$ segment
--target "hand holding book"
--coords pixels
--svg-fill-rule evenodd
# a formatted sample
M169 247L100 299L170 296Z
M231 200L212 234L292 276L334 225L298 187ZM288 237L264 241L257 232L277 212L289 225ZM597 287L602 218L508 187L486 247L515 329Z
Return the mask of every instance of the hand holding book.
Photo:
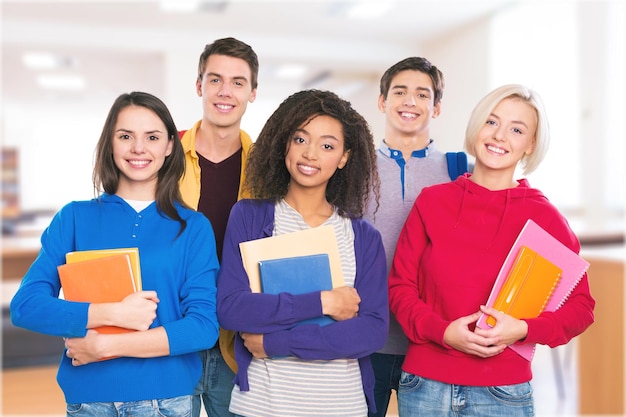
M356 289L352 287L342 286L344 287L335 288L331 291L325 292L322 293L322 308L324 313L337 321L347 320L357 316L359 311L359 305L361 301L360 297Z
M345 286L337 242L333 226L327 225L280 235L243 242L239 244L243 264L247 274L252 292L260 292L276 294L283 292L298 294L315 291L330 290ZM330 316L327 315L304 322L316 322L322 325L328 324L334 321Z
M519 319L537 317L542 312L561 278L562 270L535 251L526 246L522 246L519 251L513 264L493 304L493 308ZM486 321L489 326L494 327L497 320L491 316L487 316Z
M271 294L289 293L294 294L302 294L316 291L333 290L329 259L327 254L309 255L258 261L262 293ZM324 315L320 317L302 321L298 324L316 323L322 326L335 321L328 316Z
M69 301L86 302L98 304L120 302L141 289L141 282L139 256L137 248L107 249L69 252L66 256L66 264L58 267L59 276L61 283L64 298ZM145 310L147 300L152 299L151 304L155 305L156 293L148 292L125 301L126 306L131 308L131 314L124 314L131 320L119 320L125 323L124 327L110 326L103 326L96 329L99 333L116 333L133 331L144 327L141 321L145 321L145 314L139 314Z
M529 219L522 229L507 256L498 275L486 304L490 307L494 307L497 299L501 308L507 308L507 301L512 302L516 297L520 297L514 304L521 306L527 306L531 305L534 312L524 311L521 315L517 311L518 318L534 318L544 311L557 311L567 300L572 291L580 281L589 267L589 263L539 226L533 220ZM534 354L535 344L528 344L516 343L508 346L530 362ZM484 313L477 322L476 327L486 329L492 328L494 322ZM532 283L526 290L522 291L525 280L529 276L533 276L529 282L534 282L535 288ZM507 285L506 283L509 272L518 277ZM522 292L531 294L525 297ZM560 269L561 275L557 276ZM523 256L520 260L518 255Z

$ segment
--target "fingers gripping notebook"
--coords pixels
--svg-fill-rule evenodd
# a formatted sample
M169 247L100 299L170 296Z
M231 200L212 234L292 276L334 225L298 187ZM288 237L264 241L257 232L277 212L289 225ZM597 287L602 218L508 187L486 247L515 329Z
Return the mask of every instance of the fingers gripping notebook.
M538 297L535 305L544 305L540 312L534 315L524 312L521 318L532 318L544 311L555 312L565 303L588 269L589 263L545 230L531 219L528 219L509 252L498 274L486 304L488 306L494 306L502 290L506 294L505 283L510 271L515 269L514 265L522 248L525 247L535 252L539 257L524 258L523 262L528 263L530 259L540 263L529 270L523 265L519 271L526 271L533 275L535 269L545 271L538 275L548 276L552 275L552 281L547 277L546 282L538 281L542 288L549 288L553 285L551 294L547 297ZM530 361L534 357L535 345L518 342L508 346L521 356ZM489 330L496 322L483 313L476 323L477 327ZM543 259L562 271L560 278L556 279L554 269L545 263ZM518 274L518 279L513 281L519 284L526 274ZM531 278L530 282L536 282L536 278ZM540 291L536 287L532 292ZM529 288L534 288L532 283ZM516 286L511 284L514 290ZM508 301L512 302L513 298Z
M544 309L562 275L562 270L535 251L526 246L521 246L515 261L494 303L493 308L519 319L537 317ZM494 317L488 316L486 320L487 324L492 327L497 323Z

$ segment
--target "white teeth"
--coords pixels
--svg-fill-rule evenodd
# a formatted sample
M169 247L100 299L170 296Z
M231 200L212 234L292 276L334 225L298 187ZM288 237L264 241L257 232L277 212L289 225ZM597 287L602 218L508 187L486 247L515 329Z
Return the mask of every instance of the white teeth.
M129 161L129 164L136 167L144 167L148 165L149 163L149 161Z
M417 117L418 116L412 113L405 112L401 112L401 117L406 118L410 118L412 119Z
M309 166L303 165L299 165L300 168L303 172L308 173L312 173L316 171L317 171L317 169Z
M218 107L220 109L227 110L232 108L234 106L229 105L225 105L217 104L216 107Z
M506 151L500 148L492 146L487 146L487 149L493 152L500 154L505 154L506 152Z

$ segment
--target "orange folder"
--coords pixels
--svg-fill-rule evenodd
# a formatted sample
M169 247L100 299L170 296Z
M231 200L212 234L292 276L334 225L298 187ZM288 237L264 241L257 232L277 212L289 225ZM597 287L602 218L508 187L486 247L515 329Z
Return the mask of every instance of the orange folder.
M494 302L493 308L519 319L526 318L536 318L543 311L562 275L561 269L527 246L522 246L504 283ZM493 327L496 323L495 317L487 316L486 321L489 326Z
M67 301L98 303L119 302L135 291L133 272L130 257L128 253L63 264L57 267L64 296ZM111 326L105 326L94 329L100 333L114 333L129 332L134 330Z
M132 267L135 286L135 291L142 291L142 286L141 273L138 248L134 247L130 248L115 248L107 249L91 250L68 252L66 255L66 263L71 263L83 261L125 253L129 254Z

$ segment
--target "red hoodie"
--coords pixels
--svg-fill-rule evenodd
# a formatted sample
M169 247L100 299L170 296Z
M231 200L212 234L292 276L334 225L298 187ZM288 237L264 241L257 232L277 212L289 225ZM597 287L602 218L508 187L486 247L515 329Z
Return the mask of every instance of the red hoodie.
M481 358L458 351L443 343L444 331L453 320L478 312L480 304L485 304L500 268L526 220L530 218L575 252L579 252L580 244L565 219L540 191L530 187L527 180L522 179L516 188L491 191L469 180L470 174L466 174L454 181L424 188L415 203L400 234L389 278L389 306L409 339L409 346L403 370L412 374L450 384L488 386L516 384L532 380L531 363L510 349L492 358ZM594 300L590 294L586 273L565 304L555 312L546 312L534 319L527 319L528 329L527 342L546 344L552 347L564 344L582 332L593 323Z

